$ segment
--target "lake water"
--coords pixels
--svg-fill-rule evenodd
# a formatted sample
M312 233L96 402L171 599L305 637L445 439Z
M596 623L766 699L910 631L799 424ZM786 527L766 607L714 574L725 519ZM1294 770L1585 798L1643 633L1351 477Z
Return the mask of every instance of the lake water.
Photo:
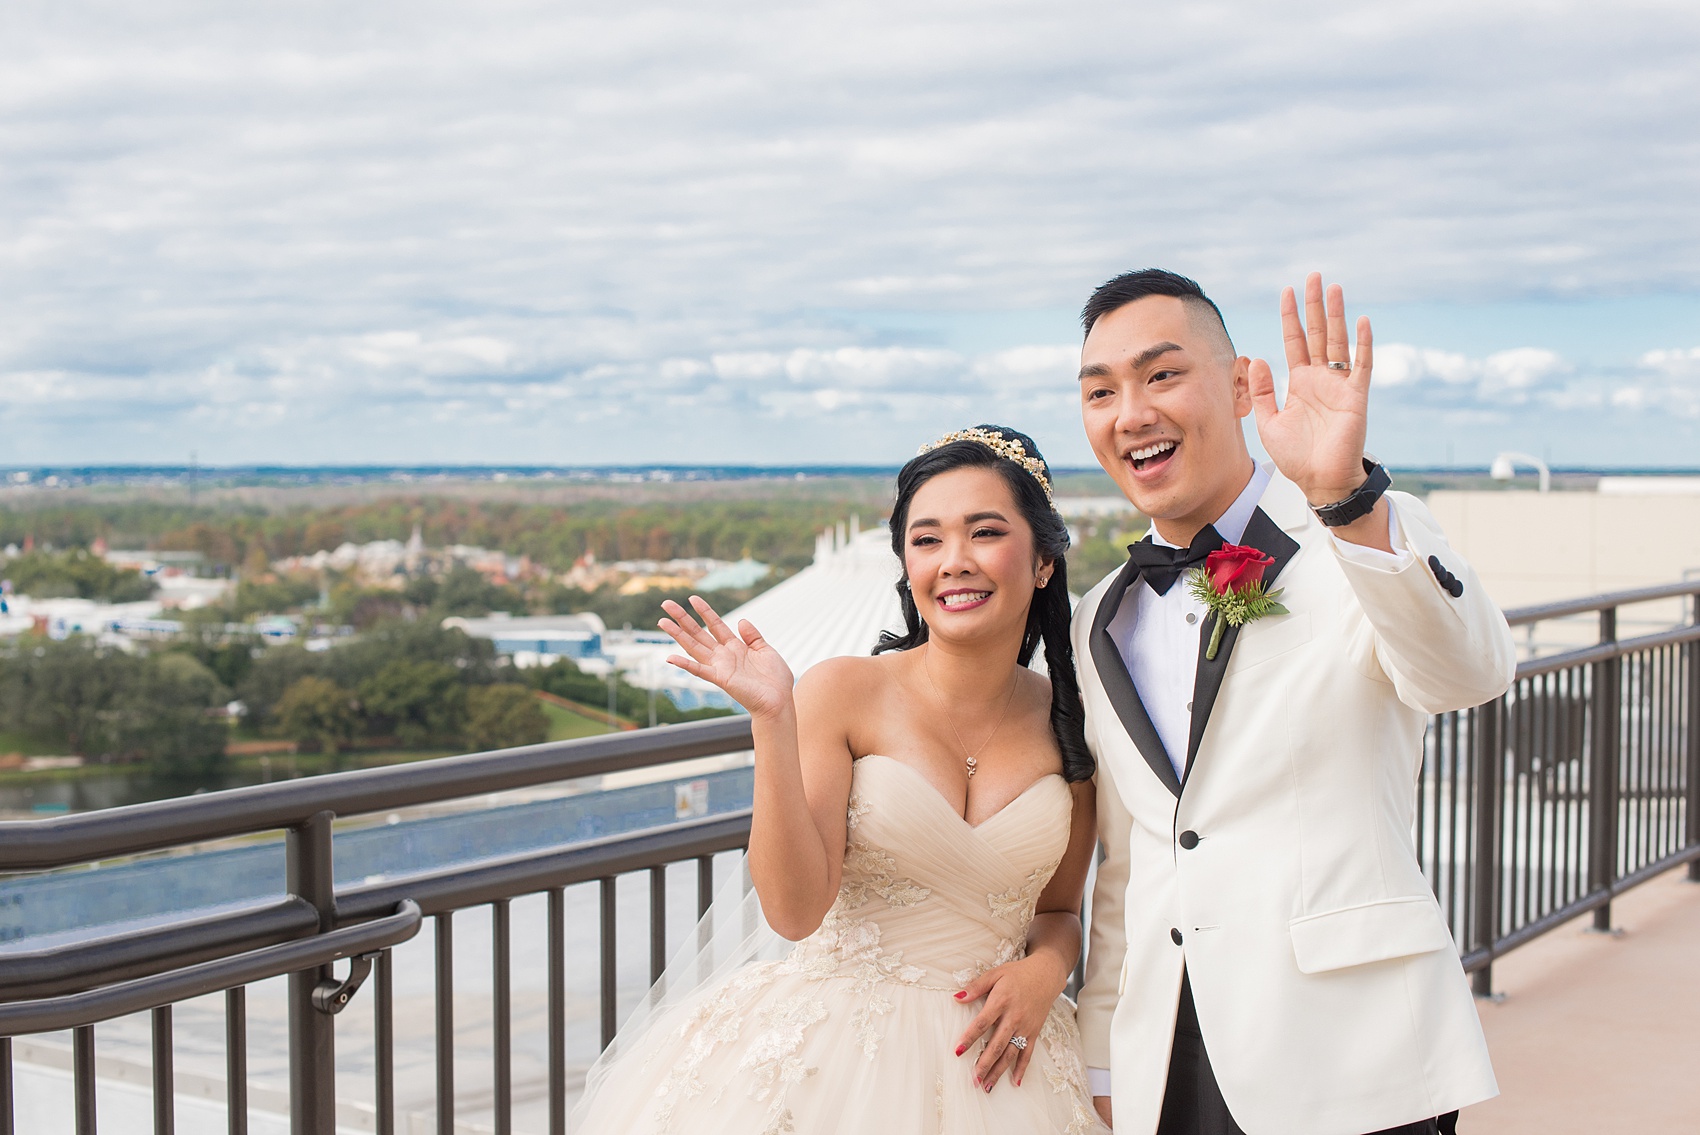
M294 758L286 755L271 758L268 765L246 766L214 775L189 778L164 776L149 771L114 768L110 771L88 772L61 780L43 780L28 784L0 784L0 812L50 814L89 811L293 778Z

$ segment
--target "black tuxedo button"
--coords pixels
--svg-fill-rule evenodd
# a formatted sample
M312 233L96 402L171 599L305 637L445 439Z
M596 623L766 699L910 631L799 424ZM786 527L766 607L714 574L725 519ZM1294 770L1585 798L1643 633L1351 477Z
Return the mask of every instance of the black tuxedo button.
M1200 837L1193 830L1187 830L1180 833L1178 837L1179 844L1183 849L1190 850L1194 849L1200 841Z
M1462 582L1441 563L1436 556L1431 555L1428 559L1427 563L1441 587L1454 598L1458 598L1462 596L1464 589Z
M1181 945L1183 941L1183 937L1178 928L1171 928L1170 932L1170 936L1173 942L1177 945Z

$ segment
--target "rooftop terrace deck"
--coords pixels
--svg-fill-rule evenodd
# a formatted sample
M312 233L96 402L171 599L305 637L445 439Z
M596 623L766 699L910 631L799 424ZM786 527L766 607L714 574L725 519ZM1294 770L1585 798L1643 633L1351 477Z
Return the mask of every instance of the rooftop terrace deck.
M1633 1132L1639 1135L1688 1135L1700 1128L1700 907L1700 886L1677 869L1615 899L1612 906L1615 935L1592 932L1584 916L1495 962L1495 980L1506 996L1500 1001L1477 1001L1503 1094L1464 1113L1459 1128L1474 1135L1564 1135L1571 1133Z

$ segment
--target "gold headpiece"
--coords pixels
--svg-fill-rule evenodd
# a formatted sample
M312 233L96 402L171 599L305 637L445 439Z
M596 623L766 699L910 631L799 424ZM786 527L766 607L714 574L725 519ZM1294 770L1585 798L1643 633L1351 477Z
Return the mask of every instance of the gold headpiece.
M1052 499L1052 490L1043 460L1028 454L1021 440L1006 437L1000 433L978 427L972 427L955 431L921 447L916 454L923 454L953 442L968 441L984 445L1002 457L1013 462L1031 474L1040 485L1048 501Z

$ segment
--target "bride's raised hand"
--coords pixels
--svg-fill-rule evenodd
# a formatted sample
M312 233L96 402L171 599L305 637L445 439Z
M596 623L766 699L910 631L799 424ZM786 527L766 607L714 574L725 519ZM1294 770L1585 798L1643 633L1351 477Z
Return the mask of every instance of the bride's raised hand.
M661 619L658 626L672 638L686 654L669 656L668 662L716 686L757 717L782 711L790 705L794 686L794 675L775 649L766 642L749 620L742 620L736 634L703 598L692 595L690 601L702 623L671 599L662 604L670 617Z

